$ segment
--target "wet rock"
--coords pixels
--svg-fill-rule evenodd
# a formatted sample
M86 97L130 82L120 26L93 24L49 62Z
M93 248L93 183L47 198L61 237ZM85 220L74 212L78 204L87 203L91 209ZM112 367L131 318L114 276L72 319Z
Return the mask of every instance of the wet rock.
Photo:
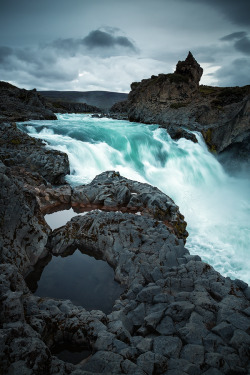
M232 325L227 323L228 322L223 322L212 328L212 331L219 335L221 337L226 341L231 339L232 335L234 330Z
M35 196L23 190L16 179L12 177L8 168L4 170L6 173L0 173L0 182L1 186L0 193L0 216L1 250L0 257L1 263L10 263L16 266L20 272L25 273L41 258L47 255L47 251L45 247L48 237L49 229L39 209Z
M27 134L18 129L14 123L2 123L0 127L0 159L5 166L12 167L21 167L26 171L39 174L47 181L53 184L59 184L63 182L65 175L69 173L69 165L68 156L64 153L57 151L47 149L42 141L31 137Z
M206 337L209 332L206 328L204 324L198 323L200 324L192 323L188 323L182 328L180 328L178 332L182 340L183 340L188 343L194 343L192 344L202 345L203 343L203 338Z
M121 363L123 359L120 355L110 352L104 351L100 351L96 353L91 357L91 358L84 366L84 371L87 371L91 373L116 374L120 373L121 369Z
M186 223L183 216L179 211L179 207L174 204L173 200L164 194L158 189L147 184L136 182L120 176L119 172L110 171L104 172L97 176L90 184L82 186L74 187L72 195L72 206L75 210L79 209L83 209L97 208L105 210L120 210L123 212L138 212L142 215L152 217L157 220L164 221L170 230L177 234L178 238L185 239L188 234L186 230Z
M182 343L180 339L178 337L174 336L161 336L156 338L155 337L153 346L154 352L170 358L174 358L179 357L180 352L182 347Z
M179 126L169 126L167 129L168 133L173 140L178 140L182 138L186 138L187 140L191 140L192 142L197 143L198 141L195 135L196 134L191 133Z
M185 359L192 363L200 365L204 362L204 347L200 345L188 344L184 346L184 347L181 354L181 358Z
M165 316L155 328L158 333L162 335L171 335L175 333L176 331L172 318L168 316Z
M6 324L1 331L0 349L1 367L4 374L8 368L8 373L14 373L12 374L20 373L19 370L21 370L23 374L35 374L48 373L49 369L49 351L47 347L40 339L36 332L28 325L20 322Z

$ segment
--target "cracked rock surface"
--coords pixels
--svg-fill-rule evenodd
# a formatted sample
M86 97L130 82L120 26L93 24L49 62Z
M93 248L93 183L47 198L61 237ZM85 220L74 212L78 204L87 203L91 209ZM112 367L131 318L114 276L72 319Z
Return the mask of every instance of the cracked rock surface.
M55 375L125 374L134 375L191 375L250 374L250 288L243 281L224 278L209 265L201 261L200 256L190 255L185 246L186 224L175 203L167 196L152 186L129 180L112 171L102 173L89 184L74 188L65 185L57 187L51 185L44 174L33 171L25 165L20 169L14 164L0 163L0 374ZM99 310L87 311L83 306L76 306L70 301L33 295L25 283L25 278L32 268L49 253L55 256L65 256L73 253L76 249L109 263L114 270L116 280L124 286L124 292L115 302L111 313L107 315ZM46 210L57 210L61 203L78 210L91 211L82 216L76 216L64 226L52 231L46 223L43 216ZM53 354L53 348L60 345L77 347L89 351L88 358L83 357L78 364L64 362ZM53 181L53 171L49 172Z

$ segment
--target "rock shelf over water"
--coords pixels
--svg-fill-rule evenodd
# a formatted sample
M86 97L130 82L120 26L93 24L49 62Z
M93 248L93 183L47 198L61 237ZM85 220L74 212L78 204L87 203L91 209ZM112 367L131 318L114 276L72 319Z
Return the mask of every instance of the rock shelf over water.
M201 261L199 256L190 255L184 244L186 236L184 220L177 207L169 197L149 185L125 179L114 171L106 172L98 176L89 184L73 189L66 185L56 187L49 182L62 183L57 179L58 167L67 172L68 164L62 153L49 152L50 164L44 158L45 149L41 142L36 144L37 159L44 160L44 165L40 168L27 161L21 170L18 161L24 158L22 151L25 142L29 148L30 137L23 137L22 142L15 144L15 150L8 159L2 158L0 164L0 230L1 234L0 295L0 361L2 374L61 374L84 375L94 374L169 375L203 374L210 375L250 374L250 288L243 281L224 278L209 265ZM72 305L71 301L34 296L25 284L24 278L36 263L50 252L56 255L66 255L77 248L87 254L103 259L113 267L116 279L125 287L124 293L116 300L111 314L107 315L98 310L88 311L81 307ZM63 205L85 210L96 208L103 209L90 212L83 216L76 216L64 226L53 231L48 227L43 216L46 211L59 209ZM61 345L67 347L77 346L90 349L91 355L75 365L60 360L52 354L50 349ZM5 150L15 128L8 125L1 125L2 129L10 130L1 148ZM50 167L53 160L55 168Z

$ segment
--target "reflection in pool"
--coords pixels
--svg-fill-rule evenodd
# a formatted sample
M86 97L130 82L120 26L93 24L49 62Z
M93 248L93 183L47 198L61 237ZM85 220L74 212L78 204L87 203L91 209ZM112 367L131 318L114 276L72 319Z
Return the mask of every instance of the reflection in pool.
M101 260L97 260L93 257L83 254L77 249L73 254L65 257L57 256L53 256L48 263L44 262L37 265L37 269L26 278L26 282L32 292L41 297L49 297L63 299L70 299L73 304L82 306L88 310L96 309L101 310L107 314L112 311L112 307L115 301L122 293L124 289L119 283L114 280L114 272L107 262Z
M51 228L53 230L60 227L64 225L69 221L70 221L72 217L79 215L84 215L88 213L86 212L81 213L77 213L71 208L67 210L62 210L55 212L51 214L46 214L44 217L46 221Z

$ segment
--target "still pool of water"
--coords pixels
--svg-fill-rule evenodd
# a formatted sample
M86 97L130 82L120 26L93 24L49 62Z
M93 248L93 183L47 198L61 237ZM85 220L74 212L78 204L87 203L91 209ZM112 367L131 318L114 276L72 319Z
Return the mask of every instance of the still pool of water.
M101 310L107 314L111 312L114 302L122 293L124 289L119 283L114 280L114 272L107 262L100 260L96 260L95 258L82 253L77 249L73 254L65 257L57 256L52 256L48 264L38 265L34 271L26 279L27 284L33 293L41 297L49 297L61 299L70 299L73 304L82 306L88 310L96 309Z
M45 215L44 217L47 223L51 228L53 230L60 227L64 225L69 221L70 221L72 217L79 215L79 213L74 212L72 208L71 208L67 210L63 210L55 212L54 213ZM80 215L84 215L88 212L82 212L84 213L80 213Z

